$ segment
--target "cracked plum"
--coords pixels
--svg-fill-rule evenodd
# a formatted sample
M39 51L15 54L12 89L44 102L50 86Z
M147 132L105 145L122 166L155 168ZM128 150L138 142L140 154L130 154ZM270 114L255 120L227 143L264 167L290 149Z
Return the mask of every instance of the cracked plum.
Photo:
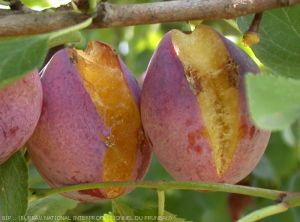
M78 50L71 48L61 50L56 53L46 66L42 74L42 80L44 99L41 117L35 132L29 142L29 153L35 166L52 188L66 185L107 181L118 181L139 180L144 176L149 164L151 153L144 135L140 116L139 103L139 97L140 91L136 82L133 77L119 57L110 46L99 42L91 42L85 51ZM131 189L119 187L110 187L102 189L83 190L76 192L64 193L65 196L82 201L93 201L114 198L130 191Z
M141 100L141 108L142 120L146 134L153 145L153 149L160 162L170 174L179 180L197 180L211 182L217 182L236 183L245 177L254 169L264 152L269 140L270 133L259 129L253 124L248 113L245 92L244 78L246 72L259 73L259 69L249 56L227 39L208 26L200 25L189 35L173 29L165 35L151 59L143 85Z

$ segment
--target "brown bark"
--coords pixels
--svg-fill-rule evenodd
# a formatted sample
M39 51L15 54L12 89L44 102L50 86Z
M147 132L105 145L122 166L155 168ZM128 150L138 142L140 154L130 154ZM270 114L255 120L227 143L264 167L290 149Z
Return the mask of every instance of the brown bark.
M299 4L300 0L183 0L167 1L151 3L129 4L113 4L106 2L99 3L94 21L91 28L114 27L147 24L204 19L210 19L233 18L244 15L261 12L267 10L280 7L284 7ZM0 36L8 36L38 34L49 32L74 25L88 18L88 15L69 11L59 11L55 12L37 12L25 14L17 14L14 12L0 14Z

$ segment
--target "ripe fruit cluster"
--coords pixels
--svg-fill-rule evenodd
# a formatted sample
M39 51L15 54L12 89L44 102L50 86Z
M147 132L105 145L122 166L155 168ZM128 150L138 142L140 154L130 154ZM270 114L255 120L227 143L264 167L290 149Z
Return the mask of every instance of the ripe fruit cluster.
M201 25L191 34L185 34L176 30L169 31L162 40L152 58L146 72L141 95L137 83L120 58L109 45L98 42L91 42L86 50L82 51L72 48L62 49L55 54L41 72L41 82L36 70L0 91L0 161L2 163L27 141L29 154L38 171L51 187L93 182L138 180L143 178L149 165L152 150L169 173L179 180L199 180L203 181L236 183L251 172L263 154L271 134L256 128L251 121L247 109L244 87L244 76L246 72L258 73L259 69L243 51L209 27ZM84 190L63 194L68 197L82 201L95 201L101 199L114 198L131 190L119 187L112 188Z

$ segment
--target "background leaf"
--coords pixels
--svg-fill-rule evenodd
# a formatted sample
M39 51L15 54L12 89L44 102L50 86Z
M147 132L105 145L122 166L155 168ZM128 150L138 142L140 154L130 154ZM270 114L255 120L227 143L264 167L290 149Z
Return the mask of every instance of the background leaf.
M269 130L282 130L287 128L291 124L299 117L300 113L300 81L293 80L291 79L278 76L270 75L247 75L246 79L247 85L247 91L249 107L251 115L256 124L261 128Z
M66 212L67 210L72 209L76 207L78 203L78 201L73 200L62 197L64 196L57 195L54 195L33 201L29 204L28 210L25 216L63 216ZM29 217L28 221L26 222L37 221L33 219L35 218L34 217ZM58 218L58 220L52 219L50 220L53 222L57 222L62 221Z
M255 169L252 173L255 177L260 178L271 180L272 180L276 181L277 177L273 167L269 159L265 156L263 156L259 162Z
M276 174L279 180L283 181L295 172L297 171L298 165L298 159L296 147L291 147L286 144L283 139L282 133L277 132L273 133L272 133L268 146L265 153L265 157L268 158L269 161L273 167L274 171Z
M253 46L254 53L263 64L271 69L275 74L297 78L300 78L300 39L300 21L299 17L300 11L300 5L297 6L277 9L264 12L259 32L260 34L261 40L259 44ZM248 28L252 18L251 16L246 16L244 17L240 17L237 21L240 28L244 33Z
M5 39L0 39L0 87L4 86L4 85L9 83L18 78L24 74L31 71L36 68L39 68L43 63L46 56L47 51L48 37L47 35L39 35L37 36L33 36L21 37Z
M134 209L133 209L124 203L121 202L117 200L113 200L112 203L113 214L117 216L120 216L125 217L120 221L130 222L134 221ZM119 221L118 219L117 221Z
M22 216L26 213L28 198L28 177L27 166L23 155L21 151L19 151L7 161L4 164L0 165L0 216L11 216L11 220L18 221L18 216Z
M300 147L300 119L296 119L298 120L292 124L290 129L291 131L291 136L293 141L292 141L293 143L292 144L297 147Z
M158 210L157 207L153 207L145 209L134 209L122 202L114 200L113 202L112 200L113 206L113 214L116 216L121 216L120 220L116 220L119 221L142 221L144 222L159 221L163 219L163 221L174 222L185 222L186 220L182 218L176 217L178 216L174 214L167 211L164 212L164 217L159 219L157 217Z

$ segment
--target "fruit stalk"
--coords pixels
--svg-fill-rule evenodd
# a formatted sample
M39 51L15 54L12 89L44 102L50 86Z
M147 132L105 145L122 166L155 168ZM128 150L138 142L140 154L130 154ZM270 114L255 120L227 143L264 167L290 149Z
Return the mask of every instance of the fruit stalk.
M240 219L239 222L250 222L287 211L290 208L300 206L300 194L298 193L281 191L277 190L259 188L255 187L251 187L239 185L226 184L210 183L194 182L160 181L155 182L147 181L130 181L126 182L108 182L98 183L84 184L68 186L52 189L44 189L32 188L30 189L33 195L35 195L39 198L54 194L79 190L112 187L116 186L117 187L143 188L150 189L156 189L162 192L169 190L202 190L231 193L240 194L256 197L259 197L272 200L280 202L278 204L266 207L253 212Z
M238 185L227 184L211 183L200 182L184 181L185 182L179 181L129 181L123 182L115 181L113 182L90 183L74 185L48 189L32 188L30 189L33 195L35 195L40 198L50 195L67 192L71 192L79 190L84 190L100 188L113 187L120 187L143 188L147 189L168 190L196 190L194 191L203 190L221 192L242 194L257 197L273 200L280 200L284 197L288 195L295 195L288 192L276 190L268 189ZM300 201L300 196L298 198Z

